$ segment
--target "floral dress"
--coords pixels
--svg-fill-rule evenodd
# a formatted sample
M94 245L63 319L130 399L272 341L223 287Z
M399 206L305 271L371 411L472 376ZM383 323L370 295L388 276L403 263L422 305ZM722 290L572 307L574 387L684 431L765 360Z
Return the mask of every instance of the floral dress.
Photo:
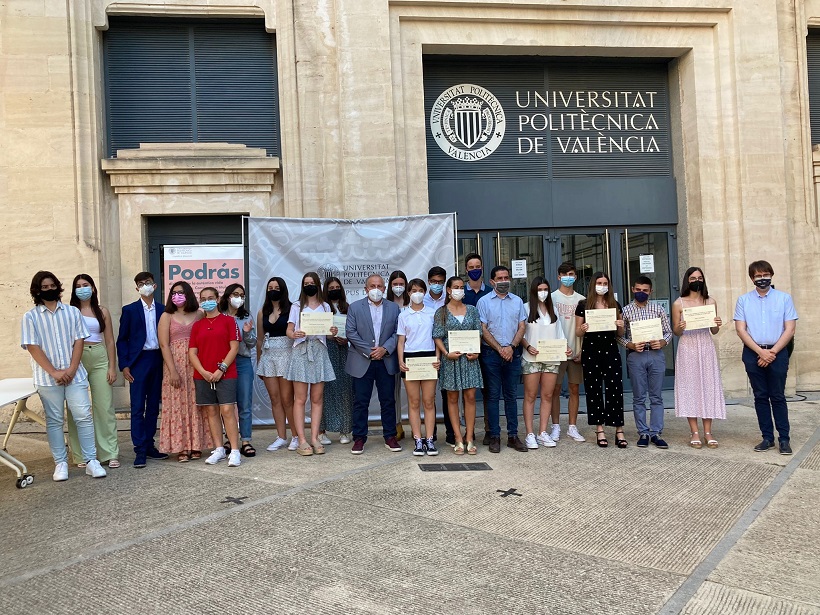
M440 360L439 381L439 388L443 390L456 391L473 388L483 388L483 382L479 360L468 360L465 354L455 360L451 360L442 355ZM468 305L466 314L461 323L444 305L437 310L434 318L433 339L441 339L446 349L449 348L447 332L454 330L476 330L481 331L481 323L478 311L476 307Z

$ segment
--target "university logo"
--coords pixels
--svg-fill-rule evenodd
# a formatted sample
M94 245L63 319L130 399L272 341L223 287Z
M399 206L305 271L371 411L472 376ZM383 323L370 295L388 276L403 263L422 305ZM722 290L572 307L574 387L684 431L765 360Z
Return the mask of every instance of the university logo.
M342 271L341 267L335 264L326 263L320 266L317 270L318 275L323 282L331 277L335 277L340 278L342 275Z
M485 158L494 152L502 142L506 125L504 110L496 97L485 88L472 84L460 84L443 91L433 105L430 117L430 127L435 141L443 151L453 158L464 161L475 161Z

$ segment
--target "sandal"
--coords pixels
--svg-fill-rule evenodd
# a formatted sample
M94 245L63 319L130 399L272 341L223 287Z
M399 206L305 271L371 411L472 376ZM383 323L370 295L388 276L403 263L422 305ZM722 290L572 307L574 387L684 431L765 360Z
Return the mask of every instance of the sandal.
M232 449L229 441L225 441L224 445L223 445L225 452L226 455L229 455Z
M464 443L463 442L459 442L454 446L453 452L457 455L463 455L465 451Z
M302 443L296 450L297 453L302 456L310 456L314 454L313 448L306 443Z
M689 446L695 449L702 449L702 443L699 436L699 433L696 431L690 433L690 438Z
M117 468L121 467L121 464L118 459L111 459L108 463L109 468Z
M180 463L184 463L189 461L191 457L190 456L187 452L180 452L177 456L179 464Z
M325 449L323 445L320 443L318 443L313 445L313 450L315 455L320 455L325 453Z
M250 457L254 457L256 454L256 449L248 442L241 444L240 451L243 456Z
M466 451L468 455L476 455L477 453L477 449L473 441L467 441Z
M190 459L193 460L197 460L201 459L202 454L201 451L197 450L193 450L190 454Z
M605 436L605 432L601 429L600 431L596 430L596 439L598 446L603 448L608 446L608 442Z
M719 444L717 440L715 440L710 432L705 432L704 435L706 440L706 444L708 448L718 448Z
M628 443L623 437L625 433L621 430L616 430L615 439L617 447L623 449L628 447Z

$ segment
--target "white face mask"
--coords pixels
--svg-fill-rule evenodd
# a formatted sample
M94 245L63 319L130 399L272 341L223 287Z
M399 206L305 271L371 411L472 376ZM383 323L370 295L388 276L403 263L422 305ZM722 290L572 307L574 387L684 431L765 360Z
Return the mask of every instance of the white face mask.
M139 292L143 297L148 297L152 296L155 290L155 286L151 284L145 284L139 287Z
M543 302L546 301L546 300L549 295L549 291L537 291L537 296L539 301Z
M377 303L381 301L383 297L383 292L377 288L373 288L368 291L368 295L369 299L375 303Z
M395 296L401 296L405 291L405 286L394 286L393 285L392 290Z
M462 300L465 294L465 293L464 289L460 288L455 288L457 289L452 289L451 294L451 298L458 301Z
M607 294L609 288L608 286L600 285L596 285L595 288L597 294L602 296Z
M231 296L230 301L231 305L236 309L237 309L243 306L245 302L245 299L241 297L235 297Z
M424 293L420 292L415 292L410 295L410 299L412 303L418 305L422 303L424 298Z

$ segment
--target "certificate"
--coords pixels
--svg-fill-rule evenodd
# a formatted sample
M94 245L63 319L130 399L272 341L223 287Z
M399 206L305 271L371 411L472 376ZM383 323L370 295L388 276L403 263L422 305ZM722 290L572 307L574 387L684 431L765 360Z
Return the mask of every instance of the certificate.
M448 332L448 344L449 352L460 352L466 354L475 354L480 353L480 332L477 330L454 330Z
M338 313L333 315L333 325L337 327L338 331L337 336L341 337L345 337L345 333L347 316L344 314L340 314Z
M603 309L585 309L585 321L589 326L587 332L615 331L616 327L615 323L616 319L616 308L607 308Z
M641 343L660 340L663 339L663 332L660 318L654 318L652 319L630 321L631 341L634 343Z
M533 358L539 362L552 362L567 361L567 342L563 339L538 339L537 344L538 355Z
M434 355L430 357L411 357L406 359L406 364L409 370L406 374L406 379L411 381L416 380L436 380L438 377L438 371L433 367L433 363L437 361Z
M302 311L300 317L300 324L299 329L308 335L331 335L330 329L333 325L333 312L316 312Z
M716 308L714 304L711 304L702 306L683 309L683 319L686 324L686 330L695 330L715 327L716 325L714 321L716 317Z

